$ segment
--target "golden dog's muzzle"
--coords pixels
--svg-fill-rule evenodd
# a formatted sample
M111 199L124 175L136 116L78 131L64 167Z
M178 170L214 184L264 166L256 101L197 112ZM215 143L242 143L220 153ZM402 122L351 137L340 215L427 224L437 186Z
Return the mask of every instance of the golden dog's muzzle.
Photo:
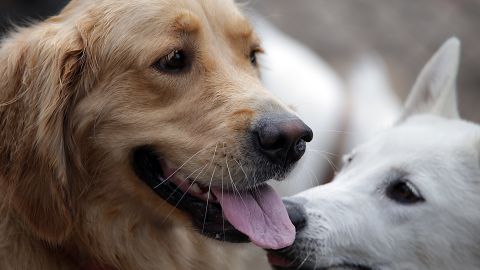
M264 183L271 179L282 179L303 155L306 149L306 143L312 140L313 135L311 129L297 117L289 114L282 115L269 115L253 123L243 144L245 149L243 160L243 166L239 164L245 177L236 182L231 178L231 185L225 188L222 181L220 187L218 181L213 181L214 172L208 186L188 177L184 178L177 176L178 169L173 168L156 150L155 145L142 145L132 151L132 166L137 176L151 188L161 198L176 208L188 214L198 231L207 237L230 242L244 242L251 241L262 248L271 249L279 249L292 244L295 236L295 229L280 198L272 188ZM227 161L227 168L231 177L230 169Z

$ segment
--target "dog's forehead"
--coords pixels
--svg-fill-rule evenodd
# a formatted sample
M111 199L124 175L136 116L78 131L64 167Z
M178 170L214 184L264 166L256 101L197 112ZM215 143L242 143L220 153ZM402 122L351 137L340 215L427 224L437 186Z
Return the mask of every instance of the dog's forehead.
M477 142L480 135L480 127L474 124L461 120L443 118L431 115L425 115L421 116L413 117L403 124L387 130L379 135L370 145L376 145L377 148L381 148L389 152L425 152L426 150L433 149L458 152L465 149L471 149L473 145Z
M194 14L198 19L200 27L206 28L205 31L210 33L217 37L224 36L235 41L253 39L253 40L257 39L253 28L249 22L241 12L237 5L232 0L184 0L183 10L178 12L184 12L188 10ZM195 4L190 3L193 1Z
M457 144L464 145L470 145L480 137L480 127L476 124L459 119L448 119L441 117L429 115L425 115L413 118L405 124L406 128L410 128L412 132L418 133L418 137L436 141L437 142L449 142L446 144L459 148ZM420 135L424 134L424 136Z
M85 6L77 5L75 9L91 22L89 24L90 34L88 38L97 42L96 48L100 48L99 54L109 54L105 59L118 59L115 61L124 61L124 59L136 59L137 63L146 63L164 53L164 49L180 47L181 40L186 40L190 37L189 42L192 46L197 47L207 44L212 48L216 46L224 49L228 47L251 47L251 43L260 43L251 25L234 2L230 0L148 0L128 1L106 0L79 11ZM75 7L66 9L69 11Z
M253 34L253 29L236 4L230 0L143 0L140 4L136 1L123 1L122 8L129 16L121 16L120 20L132 26L138 31L142 31L142 28L157 27L161 26L167 31L177 26L179 22L179 18L183 18L185 23L198 25L196 27L207 28L214 33L220 35L227 32L236 35L249 36ZM138 23L133 23L133 19L138 19ZM157 31L162 30L157 28Z

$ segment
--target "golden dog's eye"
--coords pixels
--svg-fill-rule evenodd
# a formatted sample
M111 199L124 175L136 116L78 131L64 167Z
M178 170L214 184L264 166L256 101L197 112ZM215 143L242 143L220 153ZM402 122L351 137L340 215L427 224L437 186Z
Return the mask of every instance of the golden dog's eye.
M174 50L167 55L161 58L154 64L154 68L162 72L169 73L177 73L181 72L185 70L189 67L190 62L189 64L188 58L185 52L181 50Z
M416 188L413 184L406 180L399 180L394 182L387 187L386 193L387 197L388 197L394 201L399 203L408 205L417 203L425 201Z

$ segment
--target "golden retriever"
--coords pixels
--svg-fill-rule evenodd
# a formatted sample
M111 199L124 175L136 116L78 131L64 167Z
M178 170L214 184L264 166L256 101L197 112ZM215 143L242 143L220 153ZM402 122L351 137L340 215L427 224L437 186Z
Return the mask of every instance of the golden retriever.
M295 231L279 198L264 182L270 178L281 179L304 154L306 143L312 139L311 129L260 85L256 55L262 51L259 39L232 0L73 0L59 15L27 28L19 29L0 44L0 270L45 269L242 269L242 251L227 242L252 242L263 248L280 248L292 244Z

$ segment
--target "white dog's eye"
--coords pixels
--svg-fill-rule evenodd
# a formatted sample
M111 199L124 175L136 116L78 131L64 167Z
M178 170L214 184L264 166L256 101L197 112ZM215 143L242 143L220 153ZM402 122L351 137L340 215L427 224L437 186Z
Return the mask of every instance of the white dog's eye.
M403 204L409 205L419 203L425 201L416 187L407 180L401 180L395 181L387 187L386 192L387 197L396 202Z

